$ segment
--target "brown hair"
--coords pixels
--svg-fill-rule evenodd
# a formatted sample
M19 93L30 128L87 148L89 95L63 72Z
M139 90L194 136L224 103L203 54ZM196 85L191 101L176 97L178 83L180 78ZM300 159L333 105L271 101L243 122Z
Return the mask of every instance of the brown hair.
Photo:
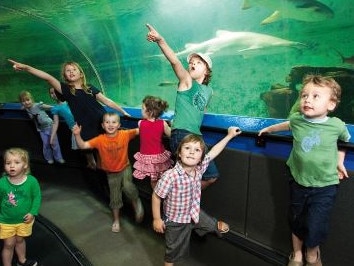
M4 165L6 162L6 160L10 155L17 156L26 164L27 164L27 168L25 172L26 174L30 172L29 159L29 155L27 151L21 148L16 148L10 148L6 150L5 151L3 155L4 161Z
M198 135L194 134L188 134L180 142L176 151L176 157L179 162L181 162L179 155L181 153L182 147L184 144L192 142L199 142L201 146L202 152L201 162L204 158L206 153L207 147L202 137Z
M161 98L153 96L147 95L149 96L145 96L142 102L145 106L146 110L153 118L157 118L160 117L163 113L169 106L167 102L167 101L161 99Z

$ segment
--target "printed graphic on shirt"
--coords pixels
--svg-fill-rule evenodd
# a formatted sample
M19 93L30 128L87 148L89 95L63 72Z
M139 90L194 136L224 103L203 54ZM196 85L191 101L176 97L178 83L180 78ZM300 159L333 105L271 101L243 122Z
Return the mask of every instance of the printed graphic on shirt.
M320 134L322 130L316 130L309 132L309 136L307 136L302 139L301 146L303 151L306 152L310 152L314 146L316 146L320 145L321 140L320 138Z

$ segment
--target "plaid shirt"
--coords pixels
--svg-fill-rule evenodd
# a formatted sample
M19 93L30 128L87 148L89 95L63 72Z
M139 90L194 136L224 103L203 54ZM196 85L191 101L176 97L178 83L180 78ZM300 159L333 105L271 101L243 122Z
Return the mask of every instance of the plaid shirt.
M196 167L195 173L194 177L187 174L179 162L177 162L174 168L166 171L158 182L154 190L154 191L160 198L165 199L163 202L163 210L166 218L171 221L179 223L191 223L191 219L197 224L199 220L201 190L201 179L203 174L206 170L210 162L210 156L207 154L201 164Z

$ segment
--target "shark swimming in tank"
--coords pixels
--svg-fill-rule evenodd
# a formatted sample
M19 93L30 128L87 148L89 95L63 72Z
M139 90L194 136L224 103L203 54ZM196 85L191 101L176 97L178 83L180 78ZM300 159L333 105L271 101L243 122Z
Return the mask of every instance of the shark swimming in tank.
M269 35L252 32L237 32L222 30L217 30L215 38L210 39L199 43L187 43L184 50L176 53L177 56L184 56L194 52L200 52L215 56L230 56L237 55L245 57L252 57L262 55L277 54L286 52L290 49L300 49L308 47L305 43L291 41ZM155 56L163 56L163 54Z
M281 19L292 19L300 21L309 22L315 22L324 21L330 19L334 17L334 13L332 9L326 5L318 1L314 0L244 0L243 4L242 9L248 9L255 6L261 6L269 9L275 12L262 21L261 24L268 24L277 21Z

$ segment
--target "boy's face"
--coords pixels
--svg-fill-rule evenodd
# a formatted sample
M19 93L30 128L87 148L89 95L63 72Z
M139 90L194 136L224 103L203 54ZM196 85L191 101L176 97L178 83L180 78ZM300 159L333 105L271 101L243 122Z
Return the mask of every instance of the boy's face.
M332 89L328 87L324 87L310 83L303 88L300 97L300 108L301 112L305 117L313 119L317 119L326 117L329 111L333 111L336 106L336 104L331 98Z
M197 56L194 56L190 59L189 64L189 72L191 76L194 80L198 79L201 77L205 77L205 76L207 73L207 68L206 64L202 61L202 59Z
M197 166L200 161L203 154L203 151L200 142L187 142L182 145L181 148L179 155L181 161L184 165L189 166Z
M120 127L120 123L119 120L118 115L105 115L103 119L102 126L106 133L109 134L115 134L119 127Z

